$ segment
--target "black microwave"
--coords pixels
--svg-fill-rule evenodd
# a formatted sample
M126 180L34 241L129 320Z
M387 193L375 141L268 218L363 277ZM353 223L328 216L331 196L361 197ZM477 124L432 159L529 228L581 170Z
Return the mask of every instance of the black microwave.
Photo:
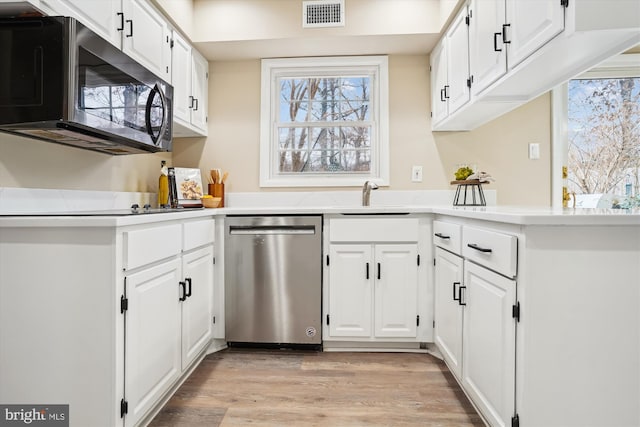
M117 48L74 19L67 17L39 17L35 18L12 18L0 19L0 131L6 132L114 155L166 151L172 151L172 86L158 77Z

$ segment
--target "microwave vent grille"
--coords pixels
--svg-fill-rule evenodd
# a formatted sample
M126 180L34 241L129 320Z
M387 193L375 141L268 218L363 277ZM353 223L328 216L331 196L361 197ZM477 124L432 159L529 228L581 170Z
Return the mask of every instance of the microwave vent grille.
M312 1L303 1L303 20L302 24L303 28L336 27L340 27L345 25L345 15L344 0L333 0L329 1L325 0L314 0Z

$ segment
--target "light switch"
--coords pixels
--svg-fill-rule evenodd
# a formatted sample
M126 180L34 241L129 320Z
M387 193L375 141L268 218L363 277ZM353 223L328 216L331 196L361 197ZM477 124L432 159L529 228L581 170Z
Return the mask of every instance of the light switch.
M413 166L412 171L412 182L422 182L422 166Z
M540 158L540 147L539 143L529 143L529 159L534 160L536 160Z

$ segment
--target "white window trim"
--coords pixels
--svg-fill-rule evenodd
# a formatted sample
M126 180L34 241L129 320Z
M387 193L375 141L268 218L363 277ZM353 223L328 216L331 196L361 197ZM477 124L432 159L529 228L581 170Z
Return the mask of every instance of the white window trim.
M568 163L568 138L567 134L568 112L568 85L565 83L553 89L551 94L552 126L551 196L551 207L562 208L562 189L564 181L562 177L562 166ZM640 72L640 54L619 54L594 68L573 79L637 77Z
M380 186L389 186L389 137L388 56L360 56L358 57L321 57L274 59L263 59L261 74L261 106L260 145L260 187L321 187L362 186L365 181L371 181ZM375 68L378 73L371 86L374 128L371 141L373 150L375 145L375 159L372 152L372 165L370 173L354 175L340 174L331 175L321 174L278 175L274 169L276 164L275 125L277 110L274 99L278 98L277 78L292 72L308 70L311 72L328 67L337 72L345 72L360 68Z

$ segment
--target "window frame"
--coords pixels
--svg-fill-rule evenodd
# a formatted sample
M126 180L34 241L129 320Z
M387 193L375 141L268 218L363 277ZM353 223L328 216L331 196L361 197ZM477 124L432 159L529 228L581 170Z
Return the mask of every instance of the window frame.
M389 135L388 56L346 56L344 57L317 57L270 59L263 59L261 71L260 152L260 187L337 187L360 186L367 180L382 186L389 186ZM280 77L305 78L325 75L344 76L363 73L373 75L370 90L370 103L372 127L371 134L371 168L369 173L317 173L279 174L278 169L278 130L276 126L279 108L279 88L278 81Z
M568 81L551 90L552 142L551 181L551 206L558 209L563 207L562 201L564 180L562 176L562 167L568 165ZM627 77L640 77L640 53L632 53L630 54L620 54L608 60L588 71L572 79L622 78Z

